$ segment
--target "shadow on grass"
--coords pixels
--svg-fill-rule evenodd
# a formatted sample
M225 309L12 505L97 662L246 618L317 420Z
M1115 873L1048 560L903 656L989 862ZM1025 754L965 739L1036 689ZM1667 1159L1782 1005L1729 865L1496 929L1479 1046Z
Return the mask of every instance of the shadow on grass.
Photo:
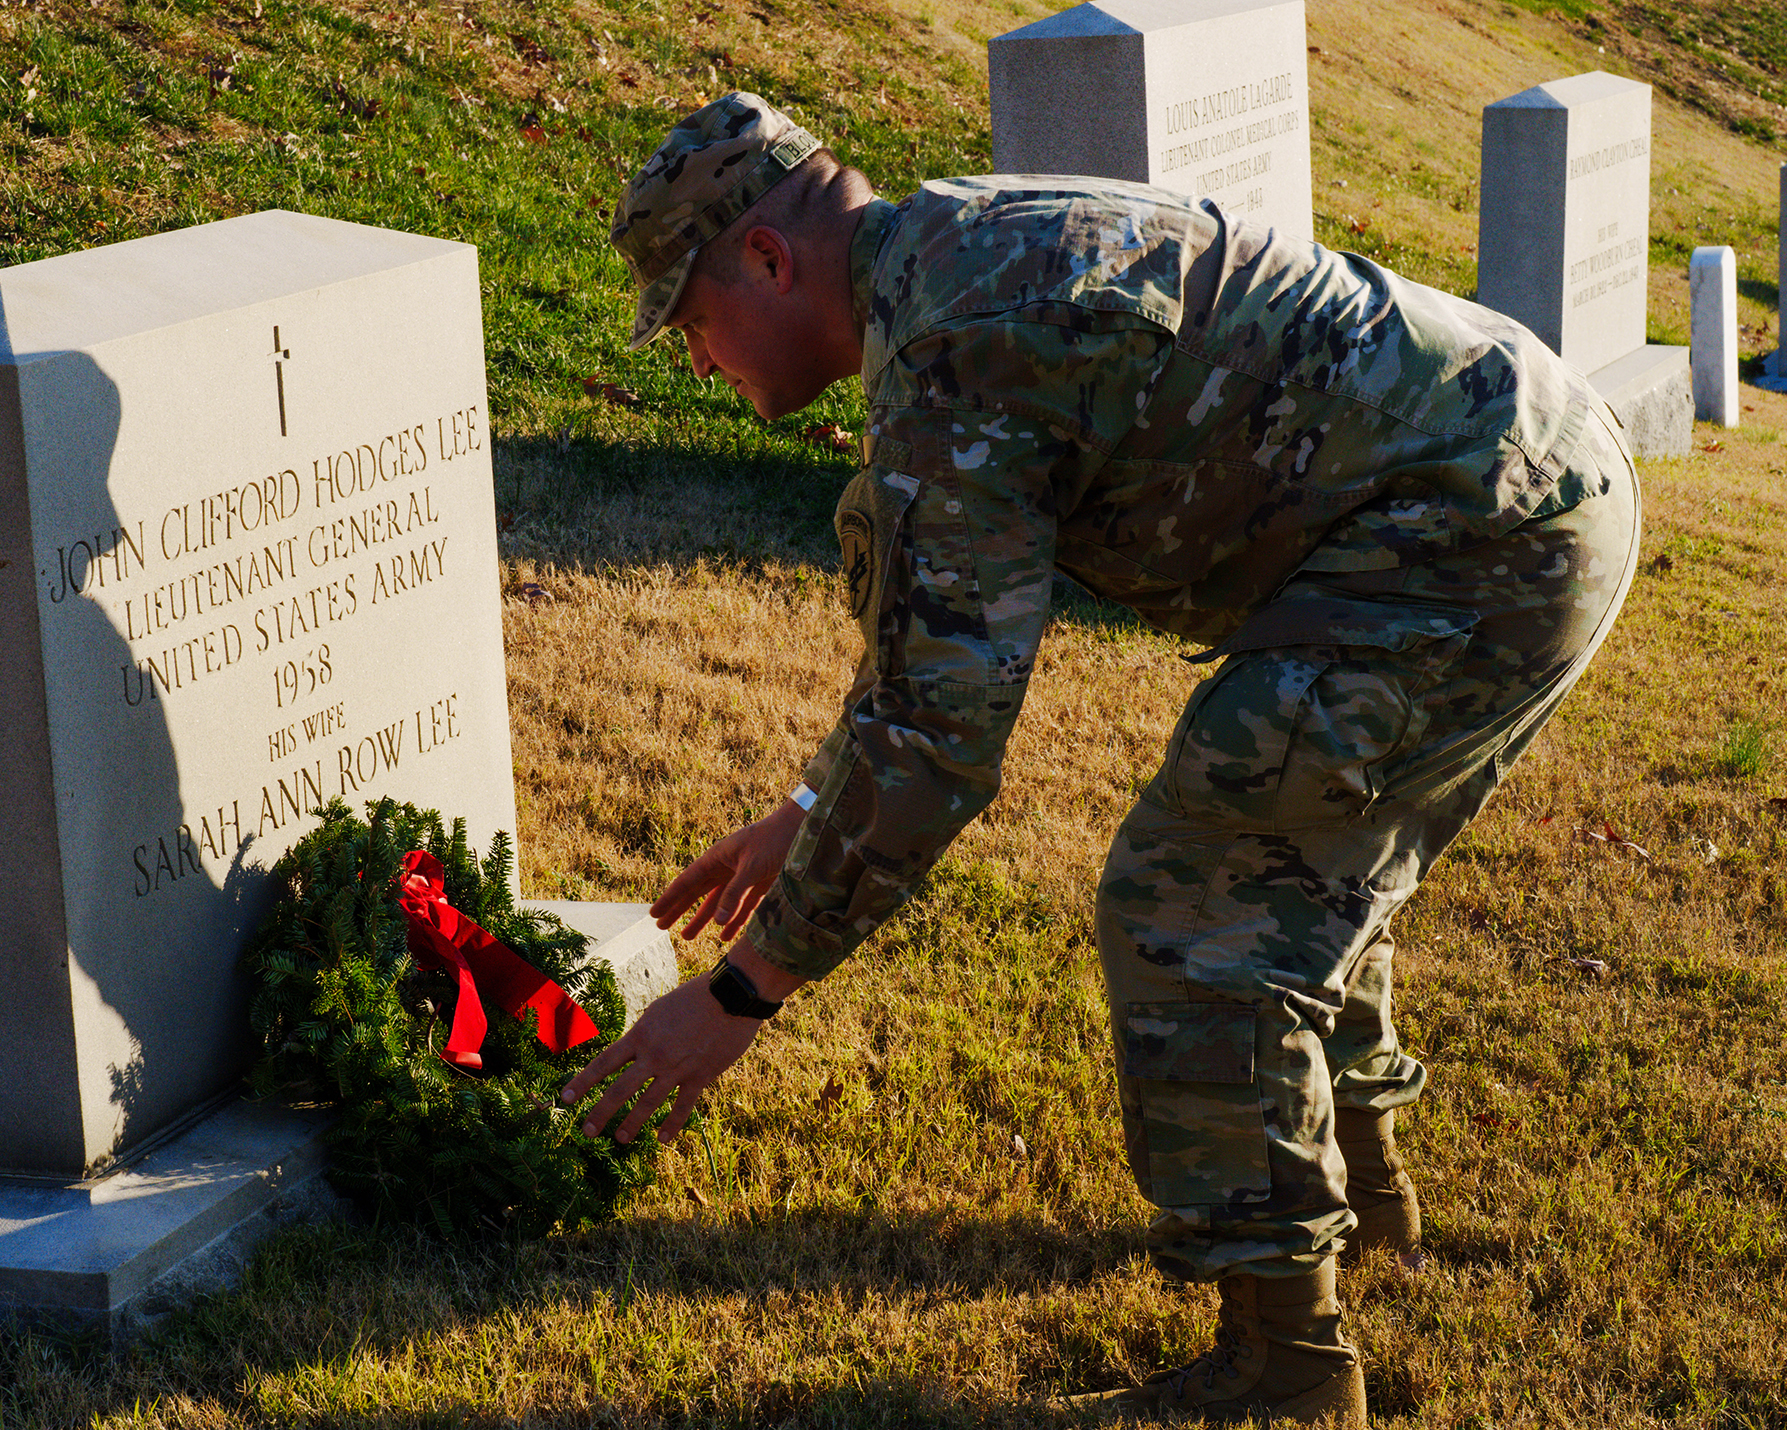
M830 520L839 495L853 474L850 466L804 450L793 440L768 433L763 441L726 448L677 441L641 444L586 439L499 439L494 446L495 492L505 556L529 556L587 574L642 565L688 567L704 559L758 566L773 562L834 567L839 556Z
M770 427L760 442L719 449L682 441L635 444L587 439L497 439L494 450L496 502L504 557L527 557L587 575L644 565L686 569L704 561L757 573L773 563L835 573L840 557L832 520L838 498L856 470L853 463L820 455L787 434ZM1080 627L1114 640L1152 634L1152 629L1128 608L1097 596L1059 573L1054 582L1050 620Z
M1780 301L1780 288L1778 282L1771 282L1764 279L1747 278L1740 275L1737 280L1737 289L1740 296L1748 298L1770 309L1778 309Z
M75 1396L94 1417L131 1414L132 1407L172 1393L224 1408L258 1380L394 1354L478 1324L514 1327L589 1314L622 1317L635 1301L744 1299L748 1303L834 1290L846 1300L898 1296L919 1303L989 1297L1003 1302L1098 1277L1140 1253L1138 1225L1073 1235L1027 1215L893 1214L871 1208L810 1210L733 1220L625 1219L590 1232L522 1243L439 1239L411 1227L330 1223L284 1231L261 1248L236 1290L204 1296L115 1357L94 1337L8 1329L0 1332L0 1424L42 1424L41 1405ZM1000 1406L968 1406L939 1380L855 1380L846 1386L818 1377L812 1384L773 1386L748 1405L672 1403L629 1409L624 1424L672 1423L967 1424L1006 1419ZM368 1418L376 1424L513 1424L483 1404L451 1406L452 1387L426 1412ZM567 1415L566 1424L615 1423L598 1400ZM1093 1354L1091 1344L1057 1348L1063 1365ZM1037 1405L1009 1406L1033 1415Z
M818 1291L913 1298L1014 1298L1095 1278L1141 1253L1138 1225L1074 1234L1028 1215L896 1214L869 1207L812 1210L729 1221L642 1217L537 1242L442 1240L410 1227L328 1223L283 1232L262 1247L236 1290L208 1295L169 1317L118 1358L92 1335L15 1329L0 1332L0 1409L8 1426L31 1419L19 1402L23 1367L56 1367L87 1384L120 1413L142 1394L141 1375L202 1399L246 1378L396 1349L458 1325L557 1309L623 1311L639 1298L737 1298L753 1301ZM869 1400L904 1403L923 1388L887 1385ZM802 1420L821 1412L808 1400Z

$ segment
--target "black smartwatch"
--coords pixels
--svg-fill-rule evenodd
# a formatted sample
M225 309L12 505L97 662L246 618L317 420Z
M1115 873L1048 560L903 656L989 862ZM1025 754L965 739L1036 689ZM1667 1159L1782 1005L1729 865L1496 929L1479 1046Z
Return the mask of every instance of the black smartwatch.
M764 1000L751 979L723 956L710 975L708 983L710 992L726 1013L733 1016L767 1020L783 1008L783 1003Z

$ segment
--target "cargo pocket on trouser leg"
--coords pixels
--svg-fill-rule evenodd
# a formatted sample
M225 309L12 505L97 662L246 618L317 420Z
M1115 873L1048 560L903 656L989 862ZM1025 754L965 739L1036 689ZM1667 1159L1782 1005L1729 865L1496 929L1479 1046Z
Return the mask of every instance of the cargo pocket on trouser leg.
M1214 653L1229 657L1219 671L1195 689L1174 733L1166 761L1145 797L1201 828L1271 834L1342 825L1363 815L1382 792L1382 771L1421 742L1436 687L1468 642L1475 614L1438 607L1381 603L1325 596L1282 601L1266 609Z
M1157 1206L1232 1205L1264 1200L1271 1192L1266 1127L1254 1065L1256 1011L1232 1004L1176 1002L1127 1003L1119 1052L1119 1083L1128 1156L1141 1193Z

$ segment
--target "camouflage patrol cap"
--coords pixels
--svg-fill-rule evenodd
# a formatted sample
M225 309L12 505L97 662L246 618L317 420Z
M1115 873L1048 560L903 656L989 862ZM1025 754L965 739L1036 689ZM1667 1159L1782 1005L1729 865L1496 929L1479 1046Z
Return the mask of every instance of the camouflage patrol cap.
M630 348L637 349L655 338L679 300L698 251L820 147L819 141L757 95L733 91L683 119L628 184L616 206L611 238L640 289Z

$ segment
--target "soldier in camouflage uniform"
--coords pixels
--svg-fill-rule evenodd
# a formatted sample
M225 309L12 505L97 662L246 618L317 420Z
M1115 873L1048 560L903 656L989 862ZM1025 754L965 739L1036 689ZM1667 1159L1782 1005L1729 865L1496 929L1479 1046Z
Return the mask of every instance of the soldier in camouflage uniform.
M587 1122L593 1135L649 1080L622 1138L676 1088L672 1136L702 1085L743 1051L773 997L833 969L905 900L956 834L991 801L1033 666L1056 570L1194 644L1214 671L1192 690L1160 770L1117 832L1097 895L1097 921L1129 1160L1142 1194L1158 1208L1147 1242L1167 1276L1220 1283L1224 1309L1216 1347L1191 1365L1103 1399L1123 1412L1364 1424L1363 1379L1339 1323L1334 1260L1349 1240L1409 1250L1420 1233L1414 1190L1395 1151L1391 1122L1425 1077L1391 1028L1391 919L1567 693L1614 620L1636 561L1639 494L1611 416L1587 383L1509 318L1173 193L1107 180L993 176L929 182L898 206L851 188L808 248L770 223L776 183L836 161L755 95L729 95L680 124L623 195L613 233L642 290L634 344L680 327L701 377L717 371L775 417L850 368L775 385L829 333L860 372L870 410L861 471L842 496L836 522L866 657L841 717L784 809L704 854L654 906L665 926L689 908L740 938L713 980L672 993L566 1091L625 1069ZM702 280L696 260L709 245L736 282ZM804 280L817 318L788 317Z

